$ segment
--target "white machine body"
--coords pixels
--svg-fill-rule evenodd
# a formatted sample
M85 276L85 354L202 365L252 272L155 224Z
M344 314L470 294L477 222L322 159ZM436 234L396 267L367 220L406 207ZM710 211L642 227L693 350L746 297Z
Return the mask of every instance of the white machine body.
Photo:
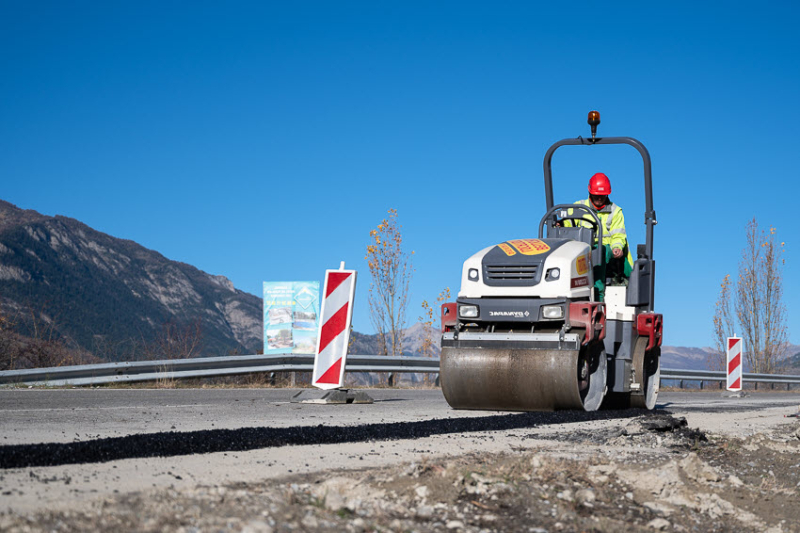
M506 286L496 284L487 284L487 271L493 264L486 260L486 255L507 244L502 244L485 248L469 258L463 263L461 289L458 294L459 298L513 297L520 298L567 298L573 300L593 300L593 290L594 280L591 265L589 245L578 241L569 241L560 244L554 249L539 253L545 256L543 261L536 268L540 269L538 283L527 286L518 285ZM520 264L537 258L537 254L524 254L516 253L506 258L501 255L506 270L513 269L512 264ZM548 242L552 240L527 239L525 242ZM509 243L524 242L518 239ZM513 253L515 248L509 248ZM508 276L514 276L511 271Z

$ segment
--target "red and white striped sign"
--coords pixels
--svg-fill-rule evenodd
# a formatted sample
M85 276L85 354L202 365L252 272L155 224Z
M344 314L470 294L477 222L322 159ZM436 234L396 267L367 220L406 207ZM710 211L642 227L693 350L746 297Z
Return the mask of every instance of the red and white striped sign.
M312 385L322 389L329 389L340 388L343 384L345 366L349 337L356 278L356 270L344 270L343 266L338 270L326 270L324 286L324 295L321 310L321 323L313 372Z
M732 391L742 391L742 343L741 338L732 337L727 339L727 390Z

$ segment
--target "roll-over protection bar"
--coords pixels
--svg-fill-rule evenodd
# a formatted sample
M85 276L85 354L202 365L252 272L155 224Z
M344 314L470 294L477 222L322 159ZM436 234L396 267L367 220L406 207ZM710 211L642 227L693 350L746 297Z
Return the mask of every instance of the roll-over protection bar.
M645 146L639 141L630 137L607 137L587 138L579 137L574 139L564 139L553 144L546 152L543 163L546 201L548 211L554 207L552 179L552 156L559 147L570 145L584 145L589 146L597 144L627 144L637 149L643 160L644 171L646 239L644 259L650 264L649 302L647 306L647 311L653 311L654 297L655 264L653 254L653 230L657 222L653 204L651 162L649 154Z

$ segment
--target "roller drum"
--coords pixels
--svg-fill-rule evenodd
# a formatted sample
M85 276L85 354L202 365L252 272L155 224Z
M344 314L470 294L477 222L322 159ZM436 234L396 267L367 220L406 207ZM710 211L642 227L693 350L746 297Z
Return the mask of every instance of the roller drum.
M601 342L576 350L547 349L543 350L442 347L440 374L442 389L446 400L454 408L517 411L547 411L567 409L595 410L600 406L606 386L606 358Z

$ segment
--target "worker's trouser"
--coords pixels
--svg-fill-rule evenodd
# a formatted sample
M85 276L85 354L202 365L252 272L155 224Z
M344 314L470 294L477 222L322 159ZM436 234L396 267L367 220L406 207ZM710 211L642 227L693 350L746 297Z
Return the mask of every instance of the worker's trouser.
M607 277L611 279L610 285L626 285L632 271L632 266L627 260L628 254L627 249L623 249L623 255L619 258L614 258L612 248L608 245L604 245L605 255L604 259L600 265L594 266L593 270L596 301L604 301L606 282Z

